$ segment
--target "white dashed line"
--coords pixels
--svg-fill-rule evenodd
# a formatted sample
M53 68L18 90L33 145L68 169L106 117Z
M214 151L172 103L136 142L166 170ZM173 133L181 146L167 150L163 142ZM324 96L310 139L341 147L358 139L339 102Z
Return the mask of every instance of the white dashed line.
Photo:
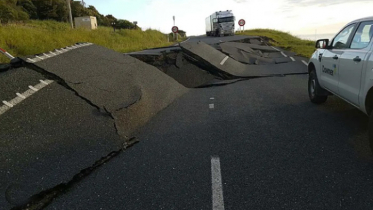
M42 54L44 55L48 58L52 57L50 56L45 53Z
M54 56L58 55L56 54L51 51L50 50L50 54L54 55Z
M32 90L35 91L35 92L39 90L34 87L30 85L31 86L27 86Z
M214 109L214 104L209 104L209 108L212 109Z
M302 60L302 63L306 65L307 67L308 65L308 63L306 61Z
M216 98L212 97L209 99L213 100Z
M11 108L13 107L13 104L10 103L6 101L2 101L2 103Z
M8 102L7 101L3 101L1 102L5 105L1 106L0 107L0 115L4 114L7 111L24 100L28 97L32 95L37 92L37 91L50 84L53 83L53 80L40 80L40 83L36 85L34 87L30 85L29 88L31 88L27 90L21 94L21 93L16 92L17 97L14 98ZM38 88L35 88L36 87Z
M25 99L27 98L23 95L19 93L16 93L17 96L23 99Z
M222 178L221 174L220 161L219 157L211 157L211 166L212 186L212 202L213 206L212 209L215 210L224 210L224 202L223 193Z
M294 61L296 60L292 57L289 58L293 61Z
M281 53L284 57L288 57L286 54L281 51Z
M224 65L224 64L228 59L230 57L226 56L221 62L220 65Z
M280 50L272 46L271 45L272 48L278 51L280 51Z

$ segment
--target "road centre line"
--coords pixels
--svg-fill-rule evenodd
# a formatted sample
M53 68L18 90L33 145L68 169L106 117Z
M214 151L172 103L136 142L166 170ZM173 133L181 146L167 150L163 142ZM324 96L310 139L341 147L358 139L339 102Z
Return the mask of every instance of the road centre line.
M223 191L222 180L220 162L220 158L216 156L212 156L211 159L211 166L212 186L212 209L215 210L224 210L224 204Z
M214 104L209 104L209 108L212 109L214 109Z
M280 50L272 46L271 45L272 48L278 51L280 51Z
M220 65L222 65L228 60L229 56L227 56L221 61Z
M292 57L289 58L293 61L294 61L296 60Z
M285 53L281 51L281 53L284 57L288 57Z
M216 98L212 97L209 99L213 100Z
M306 61L302 60L302 63L306 65L307 67L308 65L308 63Z

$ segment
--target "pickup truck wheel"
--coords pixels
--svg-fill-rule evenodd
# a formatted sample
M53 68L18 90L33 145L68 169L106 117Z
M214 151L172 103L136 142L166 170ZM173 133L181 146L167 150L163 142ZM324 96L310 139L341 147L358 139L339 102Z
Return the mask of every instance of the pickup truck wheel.
M370 113L368 126L369 140L370 148L372 153L373 153L373 111Z
M325 102L326 101L328 96L324 95L318 95L318 92L322 89L319 84L317 78L317 76L314 70L309 73L308 90L310 101L316 104L320 104Z

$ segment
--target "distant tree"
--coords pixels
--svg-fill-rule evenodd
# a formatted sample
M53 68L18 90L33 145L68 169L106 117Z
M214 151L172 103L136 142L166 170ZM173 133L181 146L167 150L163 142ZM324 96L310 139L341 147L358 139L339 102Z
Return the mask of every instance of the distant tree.
M29 15L24 11L23 11L22 7L17 6L17 1L13 0L6 0L4 1L0 1L0 22L3 23L7 23L13 21L24 21L29 19Z
M68 19L68 12L66 2L65 0L32 0L32 3L36 6L39 19L53 19L59 21L67 21Z
M80 3L82 2L74 1L73 1L71 5L72 12L72 16L74 17L78 17L87 16L89 15L89 11Z
M135 29L135 25L129 21L127 20L123 20L121 19L117 21L117 28L122 29Z
M37 10L36 6L33 4L31 0L18 0L17 5L18 6L22 7L24 11L28 13L29 17L32 19L38 19Z

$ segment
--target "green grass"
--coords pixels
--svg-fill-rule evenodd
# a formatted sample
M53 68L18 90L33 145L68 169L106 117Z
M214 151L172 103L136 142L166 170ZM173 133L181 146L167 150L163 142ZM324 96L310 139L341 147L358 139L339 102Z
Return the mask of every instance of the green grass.
M108 27L100 27L96 30L76 29L70 29L69 24L53 21L31 21L24 24L18 24L0 25L0 47L5 49L14 56L23 56L36 54L45 52L71 45L80 42L89 42L109 48L122 53L136 51L138 51L149 48L162 47L171 45L173 44L167 41L167 35L155 30L149 29L144 31L138 30L118 30L114 33L112 28ZM9 62L9 59L0 54L0 63L5 63Z
M314 41L306 40L301 39L292 35L288 33L276 30L268 29L254 29L250 30L246 30L242 33L235 33L238 35L242 35L262 36L267 37L270 39L270 43L271 45L280 47L286 50L294 52L298 55L310 58L313 53L315 50L315 43Z

